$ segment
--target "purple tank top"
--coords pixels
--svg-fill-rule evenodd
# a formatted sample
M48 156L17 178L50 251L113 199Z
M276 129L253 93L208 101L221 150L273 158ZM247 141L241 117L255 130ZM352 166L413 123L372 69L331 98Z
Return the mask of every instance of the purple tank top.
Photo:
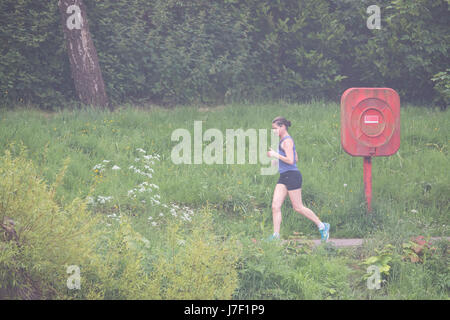
M298 166L297 168L295 157L296 148L295 147L295 142L294 144L293 150L294 158L294 164L288 164L284 162L281 160L279 160L279 173L283 173L287 171L293 170L297 170L298 172ZM281 147L282 143L285 139L289 138L293 140L291 136L285 136L284 138L280 140L278 148L278 153L281 155L286 157L286 153L284 151Z

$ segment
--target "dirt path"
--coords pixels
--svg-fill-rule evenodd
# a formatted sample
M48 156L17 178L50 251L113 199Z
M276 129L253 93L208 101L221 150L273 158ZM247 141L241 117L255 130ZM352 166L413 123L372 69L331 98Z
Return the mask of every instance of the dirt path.
M365 241L369 240L371 239L364 240L366 239L356 239L358 238L350 239L335 239L329 238L328 242L339 248L348 247L356 247L361 246L363 245ZM314 246L317 246L321 244L321 240L319 239L310 240L302 239L291 239L289 240L283 240L283 243L287 243L288 241L297 243L300 246L305 244L310 243L314 244ZM450 237L431 237L430 240L432 242L438 240L445 239L450 242Z

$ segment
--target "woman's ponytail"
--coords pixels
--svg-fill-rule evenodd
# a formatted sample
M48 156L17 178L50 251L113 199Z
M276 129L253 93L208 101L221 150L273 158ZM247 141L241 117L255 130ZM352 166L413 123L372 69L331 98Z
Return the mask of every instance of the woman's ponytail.
M287 128L291 126L291 122L285 118L283 117L276 117L272 122L272 123L276 123L278 126L285 125L286 129Z

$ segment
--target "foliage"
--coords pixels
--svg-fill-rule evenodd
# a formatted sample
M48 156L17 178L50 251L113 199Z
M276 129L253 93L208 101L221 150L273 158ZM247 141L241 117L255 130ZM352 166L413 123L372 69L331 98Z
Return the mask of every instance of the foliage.
M243 254L238 264L239 278L239 287L235 294L235 299L290 299L294 298L293 294L284 288L282 284L289 274L289 263L290 257L285 254L282 246L276 243L262 242L256 244L253 242L244 243ZM283 263L279 262L283 259Z
M37 176L33 163L26 159L26 150L23 146L15 158L8 149L0 160L0 189L1 217L0 242L1 249L0 260L0 297L22 299L46 299L53 298L78 299L229 299L237 285L237 275L234 268L239 252L234 242L217 238L211 228L211 216L206 212L201 212L194 217L191 232L180 230L180 222L173 221L168 229L167 248L160 249L158 255L152 251L149 240L134 230L126 216L106 228L100 216L93 216L86 208L86 202L77 198L62 209L54 198L55 188L62 180L67 165L57 178L51 189L47 189L45 182ZM81 290L69 290L66 286L68 275L66 271L69 265L79 266L81 271Z
M58 298L66 296L67 266L76 265L89 270L90 260L95 254L95 243L90 240L99 233L95 226L99 220L92 216L86 209L86 204L78 198L62 208L54 199L55 189L60 182L66 167L60 172L55 184L49 189L46 184L38 175L33 163L25 158L25 149L22 147L17 157L13 157L10 151L6 150L5 155L0 158L0 220L4 225L8 222L9 230L5 229L0 232L0 281L1 285L0 294L3 298L18 298L25 299ZM89 286L85 292L89 293Z
M421 250L425 251L420 256L426 255L426 259L421 260L421 262L415 262L408 259L403 260L399 259L393 260L391 271L385 287L386 291L384 294L395 299L448 299L448 294L450 286L449 271L448 267L449 263L448 252L448 240L441 240L436 243L428 250L425 243ZM417 247L413 247L417 250L421 248L420 244L414 241ZM410 253L408 246L402 253ZM424 241L419 238L418 242Z
M49 1L39 2L27 0L8 0L0 2L0 19L3 23L0 27L0 40L2 44L0 63L0 99L10 102L23 104L28 103L33 103L46 108L52 108L66 100L74 98L74 88L70 73L70 66L65 48L57 1Z
M343 257L335 257L331 254L327 254L327 247L320 247L312 254L302 255L297 258L295 269L291 274L290 279L287 280L286 285L294 288L298 293L295 299L349 299L352 294L349 281L350 270L347 264L347 260Z
M85 239L76 242L80 248L89 248L86 259L66 241L53 232L42 235L39 230L49 231L46 224L27 232L39 238L35 248L27 246L27 252L15 251L10 221L2 216L0 232L0 245L9 249L0 251L0 283L10 292L1 291L2 297L24 298L28 297L84 299L161 299L184 297L251 299L448 299L449 286L448 257L448 241L435 242L428 248L426 244L402 248L409 238L418 234L429 236L448 236L449 176L441 173L448 164L449 117L444 112L407 105L402 110L402 146L396 156L376 159L374 185L375 217L367 217L364 206L361 159L349 157L340 147L338 135L339 106L318 101L311 104L300 104L232 105L207 111L185 106L174 111L158 108L149 111L126 107L113 113L94 109L46 113L31 109L0 110L1 154L10 149L10 161L16 161L17 166L6 165L5 157L1 158L0 193L0 211L14 222L14 231L19 231L22 223L19 218L41 208L42 219L65 231L69 222L51 212L44 214L46 194L35 191L33 180L42 175L53 186L46 191L54 192L53 205L61 212L76 199L93 195L114 196L114 201L97 204L89 215L74 205L72 214L89 217L79 225L96 221L88 233L74 233ZM276 177L259 175L260 165L217 165L175 166L170 160L171 145L166 142L174 127L191 129L194 120L202 119L221 128L268 128L271 119L281 110L293 124L290 132L303 146L299 155L305 186L302 194L304 203L331 225L333 238L383 238L378 243L366 242L362 248L325 250L258 242L272 232L271 198ZM299 238L317 239L319 235L314 225L294 211L287 199L283 208L282 239ZM362 280L367 265L357 263L370 257L390 267L380 290L370 290ZM66 254L58 248L71 252L67 264L81 265L81 290L68 290L66 267L59 262ZM137 189L144 179L160 186L155 193L142 192L134 201L126 197L131 188ZM216 280L214 292L192 281L190 271L197 279ZM149 164L154 170L151 180L129 169L130 164L142 170ZM161 204L177 204L181 210L161 209L150 201L159 192ZM10 141L23 141L29 150L26 161L16 144L9 146ZM136 158L156 154L162 161L136 163ZM36 270L34 260L60 273L47 274L45 269ZM387 243L393 244L392 254L383 259L382 248ZM193 211L191 222L182 220L185 206ZM411 263L410 250L419 250L420 261ZM14 289L13 280L30 288L20 292ZM68 156L71 160L63 176L60 166ZM206 219L201 212L205 203L209 204ZM239 236L238 250L235 242L227 239ZM224 279L231 279L229 287L223 288ZM238 256L224 258L227 251ZM93 180L96 192L90 190ZM18 210L24 206L32 211ZM193 268L182 268L189 263ZM103 158L111 161L104 165ZM140 146L149 152L139 151ZM222 265L214 264L216 258ZM232 275L234 267L237 279Z
M441 240L439 241L435 241L432 248L433 248L432 253L424 262L424 267L427 273L430 274L432 282L431 285L441 290L447 294L450 290L450 274L449 270L450 260L450 244L448 240Z
M167 229L167 241L165 250L166 254L161 254L155 264L155 268L152 274L155 286L160 289L158 297L162 299L202 299L230 299L237 286L238 279L235 267L239 253L239 247L230 240L223 241L215 236L212 230L211 215L205 209L195 214L191 233L187 234L180 229L180 222L172 221Z
M415 1L395 0L397 1L381 1L381 15L382 21L381 30L365 30L361 32L367 36L364 40L361 36L356 35L360 42L355 45L355 69L359 74L357 80L371 86L383 86L395 88L400 94L402 100L418 99L431 101L433 94L433 87L430 79L433 75L442 70L442 64L445 64L449 46L449 34L445 30L447 29L448 1L421 0Z
M441 109L446 109L450 103L450 69L446 69L446 71L439 72L432 77L431 80L435 83L434 86L436 93L437 91L437 96L435 100L441 107Z
M369 266L376 266L378 271L379 271L380 275L384 276L385 278L389 276L389 271L391 268L391 262L394 258L394 248L391 244L387 244L381 249L374 249L377 255L369 257L362 262L362 265ZM367 280L371 273L367 273L363 276L363 280ZM379 279L381 282L385 282L386 280Z
M264 241L254 243L253 241L246 245L239 265L240 285L234 296L238 299L348 299L351 295L351 290L348 282L350 271L346 264L346 259L329 254L328 249L324 247L315 248L314 250L306 249L295 250L289 245Z
M95 1L85 0L90 29L97 50L108 96L114 103L147 101L168 104L214 104L238 101L283 99L301 101L317 97L337 100L345 88L352 86L389 86L399 91L403 101L409 99L430 99L434 96L447 97L442 71L448 55L449 37L447 30L448 0L392 1L381 1L381 30L369 30L366 25L368 1L290 0L285 1L235 0L207 1L158 0L150 2L142 0ZM5 102L34 103L49 109L56 109L63 100L75 100L75 96L57 2L15 1L7 0L0 3L2 54L0 62L0 97ZM435 78L437 91L433 91L433 82Z
M436 251L436 248L431 246L431 242L430 244L423 236L419 236L412 240L402 244L403 250L403 259L409 259L411 262L416 263L420 262L425 263L428 257L433 254L434 251Z
M146 271L146 266L152 255L150 250L149 241L135 231L127 218L123 217L120 222L116 223L109 231L105 233L98 247L99 254L97 257L102 260L98 262L98 269L97 274L92 276L96 285L101 289L99 297L89 297L87 298L105 299L109 300L114 299L155 299L157 296L158 288L153 285L150 274ZM88 277L85 273L83 277Z

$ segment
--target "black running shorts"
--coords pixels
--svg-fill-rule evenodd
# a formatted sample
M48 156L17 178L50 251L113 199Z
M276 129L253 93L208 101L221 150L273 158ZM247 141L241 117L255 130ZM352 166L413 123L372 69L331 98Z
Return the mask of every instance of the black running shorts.
M277 184L282 184L286 185L288 191L292 190L299 189L302 187L302 176L299 170L290 170L285 172L281 173L278 181Z

